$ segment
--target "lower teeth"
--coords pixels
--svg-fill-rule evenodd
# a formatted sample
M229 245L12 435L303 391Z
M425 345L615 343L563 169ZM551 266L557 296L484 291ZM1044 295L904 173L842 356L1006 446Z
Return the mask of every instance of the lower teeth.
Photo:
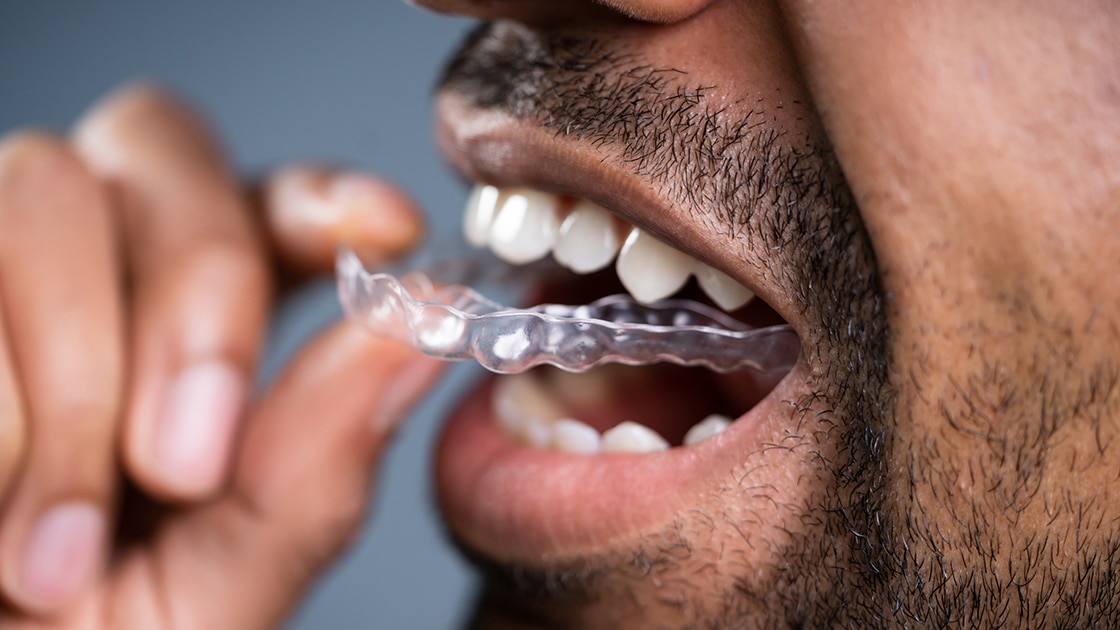
M567 416L563 407L534 375L515 375L498 379L492 394L492 406L497 422L506 434L529 446L576 454L617 453L647 453L664 451L670 448L669 442L654 430L632 421L624 421L602 433L585 423ZM730 418L712 414L690 429L683 440L686 447L723 432L730 424Z
M549 447L558 451L583 454L594 454L602 451L602 437L595 429L577 420L565 418L556 421L549 426L550 434Z
M719 434L728 428L731 423L730 419L717 414L712 414L691 428L686 434L684 438L683 444L687 446L698 443L704 440Z

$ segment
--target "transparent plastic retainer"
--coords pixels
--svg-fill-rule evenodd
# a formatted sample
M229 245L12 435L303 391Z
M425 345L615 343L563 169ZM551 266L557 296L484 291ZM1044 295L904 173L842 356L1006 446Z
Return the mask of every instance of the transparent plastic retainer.
M800 352L800 340L788 324L754 329L709 306L687 300L666 300L644 306L628 295L613 295L585 305L544 304L522 309L506 306L482 296L469 286L491 283L507 292L533 274L533 268L512 268L492 257L468 256L397 275L391 272L370 273L353 252L343 249L337 257L337 277L340 300L347 317L373 333L407 343L423 353L443 360L474 360L488 370L499 373L518 373L546 363L576 373L609 363L640 365L665 362L726 372L748 369L764 374L791 369Z

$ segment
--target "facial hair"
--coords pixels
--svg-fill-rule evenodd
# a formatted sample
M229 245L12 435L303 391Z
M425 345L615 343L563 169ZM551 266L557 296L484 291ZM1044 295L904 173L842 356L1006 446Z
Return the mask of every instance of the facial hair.
M811 369L811 392L795 403L788 436L804 453L833 453L819 462L815 505L799 519L808 526L781 545L773 566L782 567L764 592L734 573L751 574L757 567L711 566L689 539L690 524L679 522L661 534L646 536L628 550L559 563L503 565L465 548L487 579L476 613L475 625L592 627L606 600L631 601L652 580L680 574L700 576L676 585L660 603L685 614L691 627L888 627L911 624L997 624L1034 619L1048 625L1115 617L1117 598L1106 593L1114 557L1120 557L1115 536L1105 537L1092 562L1051 579L1030 597L999 578L991 563L1005 556L1010 575L1035 575L1039 548L1033 541L1008 542L1013 551L992 549L1006 539L981 512L923 516L913 490L933 484L929 474L944 455L897 427L913 397L898 395L902 380L891 362L889 314L873 246L825 135L815 130L798 136L769 124L766 99L737 120L710 106L707 96L714 91L678 69L649 66L613 38L588 28L542 33L507 23L490 23L473 32L449 66L440 85L479 109L502 112L565 137L599 147L634 174L654 181L664 198L693 209L695 218L726 238L729 248L749 242L752 250L774 252L760 273L795 298L810 325L803 343ZM998 373L975 375L960 400L942 405L951 430L965 432L985 392L1009 388ZM1050 414L1067 418L1103 401L1117 379L1115 370L1094 370L1093 396L1055 392ZM1024 431L1000 442L1005 449L1035 454L1035 475L1044 461L1036 432ZM933 535L940 517L956 524L956 542ZM728 522L737 512L729 503L721 513L693 514L692 519ZM1012 468L1008 478L1026 481L1031 472ZM742 488L729 487L722 493L730 502ZM888 470L902 470L907 479L888 479Z

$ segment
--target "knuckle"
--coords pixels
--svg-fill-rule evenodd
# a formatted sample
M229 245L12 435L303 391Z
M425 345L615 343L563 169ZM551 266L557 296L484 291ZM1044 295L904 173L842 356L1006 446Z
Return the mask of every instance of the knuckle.
M103 207L104 190L85 163L64 140L47 132L24 130L13 133L0 141L0 214L7 220L58 210L71 211ZM9 223L8 235L15 234L16 224Z
M152 143L171 142L181 150L204 151L210 149L203 140L208 134L200 116L169 90L145 81L129 84L110 93L92 108L79 122L76 133L79 146L97 162L106 162L111 165L122 159L118 153L122 147L148 146Z
M49 132L31 129L24 129L12 132L0 139L0 183L6 187L28 181L44 181L48 183L57 176L72 177L74 173L84 173L83 165L63 139Z
M134 82L126 85L110 93L94 106L90 113L84 120L83 126L90 123L106 124L112 127L112 123L125 122L131 119L180 110L180 106L170 92L150 82Z
M144 80L139 80L127 83L110 93L109 98L106 102L106 106L115 106L121 108L130 108L147 109L151 108L160 109L171 106L175 103L175 99L169 90L153 82Z

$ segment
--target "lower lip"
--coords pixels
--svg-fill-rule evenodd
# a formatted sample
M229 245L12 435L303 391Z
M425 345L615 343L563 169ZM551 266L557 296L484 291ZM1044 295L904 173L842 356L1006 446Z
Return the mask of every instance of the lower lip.
M543 557L575 556L602 549L640 532L659 531L696 500L697 493L718 487L741 462L745 454L755 452L767 440L781 433L791 414L789 403L806 381L806 372L801 362L762 401L737 420L726 432L695 445L652 454L614 454L589 456L540 450L519 444L501 431L491 417L490 399L493 377L469 395L443 431L437 454L436 481L440 506L454 533L467 545L498 560L539 560Z

